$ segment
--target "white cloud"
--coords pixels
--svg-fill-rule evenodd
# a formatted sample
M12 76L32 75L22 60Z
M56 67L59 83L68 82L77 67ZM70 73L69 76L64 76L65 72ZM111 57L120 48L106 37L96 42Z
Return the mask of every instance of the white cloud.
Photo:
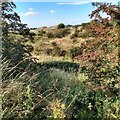
M80 0L82 1L69 2L59 2L56 4L65 5L79 5L86 4L92 2L106 2L111 3L109 2L113 3L117 3L119 1L117 0Z
M50 10L50 13L56 13L56 11L54 10Z
M64 2L71 3L81 2L84 1L82 2L87 1L91 2L92 1L92 2L96 1L103 2L110 2L114 3L119 2L119 0L12 0L15 2L53 2L66 3ZM5 0L3 1L7 1L9 0Z
M66 2L58 3L56 4L65 5L79 5L89 3L88 1L84 1L80 2Z
M41 13L35 12L31 12L33 11L29 12L21 13L22 16L28 16L35 15L39 15Z
M34 11L34 9L32 8L28 8L29 11Z

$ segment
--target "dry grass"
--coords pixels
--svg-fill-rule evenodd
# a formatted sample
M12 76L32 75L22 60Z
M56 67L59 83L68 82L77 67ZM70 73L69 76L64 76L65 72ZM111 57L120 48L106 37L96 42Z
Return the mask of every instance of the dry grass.
M35 42L33 43L29 42L26 44L29 44L33 46L34 50L32 53L33 57L36 57L37 58L39 62L55 61L72 61L72 60L69 54L70 49L74 47L80 47L82 42L86 41L82 38L79 38L79 37L75 39L71 39L71 35L74 34L75 30L75 29L76 28L72 27L67 28L70 30L70 34L67 35L67 36L60 38L48 38L45 36L39 37L41 36L37 35L38 31L43 30L47 32L51 32L52 30L52 32L56 31L57 27L49 27L51 28L47 27L49 28L43 28L45 29L39 28L33 31L36 33L35 40ZM57 47L58 45L60 49L63 50L67 51L67 55L65 57L57 56L48 55L45 53L46 49L53 49L53 45L52 44L53 42L57 44ZM79 30L82 28L78 28Z

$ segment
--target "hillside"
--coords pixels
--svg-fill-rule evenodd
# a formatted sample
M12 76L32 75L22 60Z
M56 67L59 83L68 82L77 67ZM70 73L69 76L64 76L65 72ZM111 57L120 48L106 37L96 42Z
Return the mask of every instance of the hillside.
M71 49L75 48L80 47L82 42L85 42L86 39L91 39L89 38L84 38L80 35L83 34L84 34L84 30L82 26L66 26L65 28L59 29L58 30L57 26L53 26L51 27L43 28L45 27L38 28L34 30L31 30L31 32L34 32L36 34L34 38L36 38L35 39L34 43L29 43L29 42L27 43L32 45L34 49L32 53L33 56L39 59L39 61L56 60L72 61L72 57L70 51ZM53 51L52 50L57 53L49 53ZM56 44L56 48L54 45L52 44ZM63 51L63 56L62 54ZM60 52L62 53L59 53Z
M119 57L120 23L120 6L104 3L92 3L97 9L91 13L90 18L94 19L87 23L83 23L80 25L71 26L73 25L65 25L61 23L56 26L38 28L36 29L32 29L28 28L26 24L21 23L20 17L16 13L12 13L16 5L12 2L7 2L3 4L3 16L1 24L3 26L2 41L2 63L1 67L2 73L1 94L2 106L2 110L0 110L2 120L12 120L25 119L29 120L48 119L69 119L92 120L120 120L120 86L119 73L120 69L119 62ZM100 16L102 11L111 17L109 18L103 18Z

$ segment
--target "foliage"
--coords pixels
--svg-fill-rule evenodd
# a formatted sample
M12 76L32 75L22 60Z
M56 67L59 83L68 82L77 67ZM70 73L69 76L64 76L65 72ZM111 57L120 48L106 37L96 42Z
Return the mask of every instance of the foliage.
M51 115L47 118L65 118L66 117L65 112L65 105L64 104L59 101L61 100L55 100L57 101L53 100L50 105L51 111L52 109Z
M45 63L41 69L41 65L36 63L35 65L35 69L33 71L33 64L31 68L29 68L32 73L34 73L30 75L25 72L24 71L20 77L19 75L14 78L10 77L6 80L8 81L3 81L2 92L2 104L3 110L2 112L3 116L3 120L6 119L14 119L18 118L35 119L46 118L46 117L50 118L54 118L58 117L63 118L66 116L65 110L66 110L65 104L66 105L72 106L71 102L76 95L76 94L80 89L81 91L80 82L77 78L76 74L71 71L70 73L68 72L69 68L68 62L63 64L62 62L60 63L53 63L53 65L49 63ZM6 65L6 62L8 61L4 61L4 67L8 70L14 69ZM64 67L60 69L57 69L61 67ZM36 70L37 67L40 68ZM9 60L8 63L9 65ZM76 89L77 91L74 90Z
M79 30L76 28L75 27L75 32L71 35L71 39L73 39L79 37Z
M50 38L60 38L64 37L71 32L68 31L70 30L66 28L62 29L58 29L54 31L50 32L47 33L47 37Z
M119 100L119 92L120 88L118 87L119 85L119 76L118 72L120 69L118 65L118 49L119 31L118 33L120 26L119 27L120 16L120 9L118 6L109 4L107 3L94 3L92 4L98 8L95 11L94 10L90 16L91 18L95 17L95 21L91 21L91 23L90 24L86 26L86 32L90 34L92 34L93 39L88 41L87 42L82 44L81 49L83 49L83 54L78 56L78 58L82 67L85 68L85 72L88 77L88 80L86 81L86 85L88 85L87 89L88 88L96 94L100 94L96 98L92 93L92 98L93 102L92 103L88 96L86 101L89 107L90 107L89 110L85 110L83 113L81 109L78 113L78 117L85 119L91 118L94 119L107 119L105 118L112 119L119 119L119 117L118 113L120 112L117 105ZM103 18L99 15L101 11L106 13L109 17L110 18ZM98 97L102 94L101 98ZM81 98L79 101L80 101L81 104Z
M74 47L70 49L70 54L72 59L73 58L77 56L82 54L82 49L79 47Z
M56 42L52 42L52 48L46 48L44 52L46 53L44 54L55 56L61 56L65 57L67 51L61 49Z
M16 8L15 4L12 2L3 2L2 5L2 21L1 19L2 25L2 59L6 58L7 60L11 60L11 64L12 62L14 66L15 65L17 64L22 60L24 59L22 58L29 57L30 55L31 50L32 52L32 46L26 46L24 45L24 41L20 41L20 39L14 41L12 37L11 39L11 34L15 35L19 35L18 34L24 37L23 39L26 41L26 38L28 38L28 40L32 40L33 42L33 33L30 33L30 29L26 27L26 24L22 24L20 18L17 14L18 13L14 12L14 8Z
M83 23L80 25L84 28L88 25L90 24L88 23Z
M60 38L65 37L68 33L69 35L69 29L61 29L54 32L54 37L56 38Z
M45 49L45 54L50 55L52 55L53 51L54 50L50 48L46 48L48 49Z
M99 4L97 3L97 5L101 5L99 6L99 9L95 10L95 12L92 13L91 15L92 18L95 15L96 18L100 19L100 21L99 21L97 23L96 22L91 22L90 26L89 26L90 28L89 29L87 28L90 32L93 32L94 31L95 34L95 38L87 42L87 44L83 43L82 47L83 47L84 50L83 55L81 56L81 65L83 61L83 64L85 63L86 64L87 68L90 68L89 70L91 69L91 72L89 72L89 74L91 73L91 75L88 76L92 76L93 73L91 73L91 72L95 72L96 71L97 72L97 70L96 69L98 69L98 67L102 67L106 69L105 67L106 65L109 64L109 69L111 69L112 67L117 67L117 64L114 64L114 62L117 62L118 59L118 54L117 53L113 55L114 50L118 48L118 28L117 27L119 27L119 26L116 26L116 29L112 23L113 22L112 18L114 16L113 14L110 14L111 15L111 19L110 20L107 20L106 18L105 19L103 19L99 15L100 10L99 9L104 10L104 9L101 8L105 7L106 10L105 12L108 12L109 8L111 9L112 7L115 7L115 6L111 5L108 6L108 4ZM114 46L117 46L113 48L111 51L111 53L109 49L110 49L110 46L114 44ZM112 54L114 57L113 57L113 59L111 58L111 54ZM98 79L98 78L101 78L101 76L98 76L98 78L97 78ZM94 78L88 77L91 78L91 81ZM119 10L119 8L116 6L117 9ZM109 27L108 24L111 24ZM114 35L116 31L116 35ZM99 25L99 28L98 28L98 25ZM90 65L91 65L91 68L90 68ZM111 34L109 34L111 32ZM85 45L86 47L84 47ZM87 62L88 64L86 64ZM98 70L100 72L100 70ZM96 73L96 75L98 74ZM101 75L101 73L99 75ZM116 11L116 9L115 10Z
M3 70L7 68L3 68L2 73L3 71L2 80L4 80L10 77L14 77L19 74L19 75L22 74L22 73L25 69L27 73L26 67L28 63L29 62L31 61L32 63L31 54L31 53L33 49L34 48L30 45L24 44L28 41L32 41L33 43L33 37L35 34L30 32L30 30L27 26L26 24L21 23L21 22L20 18L16 12L14 12L14 8L16 8L16 5L12 2L3 2L2 5L2 16L1 20L2 26L2 60L6 60L10 61L9 67L14 68L9 71ZM17 37L12 37L15 36Z
M77 113L76 118L80 118L84 120L87 119L91 119L96 120L96 119L100 120L103 119L101 120L110 119L117 119L119 120L119 107L120 105L118 101L119 101L119 98L113 98L111 95L111 97L106 96L106 93L101 90L97 90L97 91L84 92L81 96L76 99L76 103L75 103L77 107L76 109L78 110L77 112L75 109L75 113L73 114Z
M49 32L47 34L48 39L49 38L53 38L54 37L53 33Z
M38 31L38 35L41 36L45 35L46 31L45 32L42 28L42 30Z
M65 25L63 23L60 23L60 25L59 23L57 27L58 29L65 28Z
M11 12L15 6L14 3L4 3L3 6L3 41L3 50L2 69L2 77L3 81L2 86L2 92L1 96L2 100L2 109L1 114L3 115L3 119L43 119L60 118L67 119L65 118L87 120L87 119L98 120L114 119L119 120L120 118L120 99L119 74L120 68L118 62L118 46L120 22L120 10L119 6L109 4L105 3L93 3L97 8L90 16L96 19L87 24L84 25L84 30L86 35L93 38L82 43L81 47L73 47L70 51L71 55L73 59L77 57L80 63L67 62L59 61L56 62L54 61L46 63L38 63L29 58L30 54L29 54L32 50L32 46L24 46L25 42L17 40L19 39L14 40L11 38L11 34L14 35L11 31L15 33L17 39L18 35L20 35L24 38L25 36L31 38L29 29L24 25L20 21L19 17L15 13L13 14L9 13L9 9ZM48 49L48 54L61 55L62 51L64 54L66 51L61 49L55 41L52 44L53 49ZM99 15L101 11L107 13L110 18L103 18ZM58 29L59 32L65 30L67 29ZM52 34L54 38L54 31ZM9 19L8 23L6 19ZM12 27L10 26L14 23Z

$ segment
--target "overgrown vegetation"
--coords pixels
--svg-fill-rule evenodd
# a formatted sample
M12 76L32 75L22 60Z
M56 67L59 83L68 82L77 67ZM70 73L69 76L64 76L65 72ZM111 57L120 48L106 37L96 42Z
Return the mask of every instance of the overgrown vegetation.
M57 27L58 29L65 28L65 25L63 23L60 23L60 25L59 23Z
M60 38L65 37L68 33L69 35L69 29L65 28L63 29L58 29L52 32L48 32L47 35L48 38Z
M2 120L19 119L41 119L62 118L86 120L120 120L120 88L119 73L120 69L118 61L119 59L118 49L119 45L120 15L120 7L116 5L112 5L107 3L91 3L98 8L90 14L91 19L95 17L95 20L93 20L89 23L85 24L85 23L80 26L75 27L75 32L71 35L69 30L72 26L65 28L59 24L59 29L50 31L40 30L37 34L31 33L29 28L25 25L21 23L20 18L14 11L15 5L13 2L6 2L2 4L2 20L1 22L3 30L2 33L2 63L1 67L2 71L2 92L1 96L2 102L2 108L1 112ZM48 56L52 55L57 57L62 56L64 59L60 61L56 61L40 62L32 56L36 44L40 43L38 47L38 53L44 51ZM81 37L86 39L79 46L75 46L71 48L66 48L70 44L65 45L66 49L61 48L60 44L56 43L60 41L55 41L56 38L64 39L68 33L71 36L66 38L71 40L71 37L74 39L79 40ZM39 47L43 47L48 39L51 46L46 51L39 49ZM102 18L100 15L101 11L109 15L110 19L106 18ZM68 53L73 60L77 60L77 62L70 61L72 62L65 61ZM77 29L81 26L80 30Z

